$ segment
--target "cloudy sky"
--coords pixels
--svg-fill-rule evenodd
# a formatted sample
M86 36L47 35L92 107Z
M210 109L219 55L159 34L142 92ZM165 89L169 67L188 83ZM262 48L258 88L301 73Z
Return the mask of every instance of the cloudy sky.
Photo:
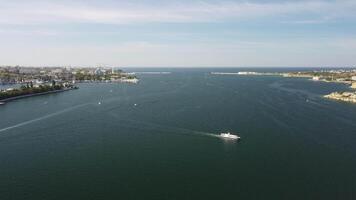
M21 0L0 0L0 65L81 65L86 66L102 64L120 66L183 66L187 67L226 66L356 66L356 0L312 0L308 1L298 0L291 1L271 0L202 0L198 1L190 0L132 0L128 1L100 0L39 0L35 1Z

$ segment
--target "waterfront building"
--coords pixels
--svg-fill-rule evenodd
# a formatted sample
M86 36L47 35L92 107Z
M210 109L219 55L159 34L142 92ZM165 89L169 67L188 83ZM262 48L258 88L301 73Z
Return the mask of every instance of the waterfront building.
M356 82L353 82L351 86L351 88L356 89Z
M312 80L317 81L321 80L320 79L320 77L318 76L314 76L312 79Z

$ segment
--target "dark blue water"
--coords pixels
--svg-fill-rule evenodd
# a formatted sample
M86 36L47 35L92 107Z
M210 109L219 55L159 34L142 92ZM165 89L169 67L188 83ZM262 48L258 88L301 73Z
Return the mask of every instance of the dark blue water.
M236 76L210 75L211 71L235 72L246 69L231 68L227 69L129 69L133 71L172 71L172 74L156 75L150 74L140 75L140 84L81 84L79 90L19 100L0 107L0 199L197 199L356 199L356 105L323 99L322 95L341 90L350 90L343 84L315 82L300 78L285 78L273 76ZM223 131L237 132L243 139L238 142L225 141L212 136ZM248 69L248 71L284 71L296 69L262 69Z

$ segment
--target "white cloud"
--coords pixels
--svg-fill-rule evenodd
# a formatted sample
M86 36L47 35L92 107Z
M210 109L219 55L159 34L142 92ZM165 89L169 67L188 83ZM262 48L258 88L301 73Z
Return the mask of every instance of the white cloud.
M283 16L290 15L291 20L295 20L303 22L312 22L323 19L321 20L340 18L355 17L356 2L350 0L330 2L331 1L296 1L273 3L263 3L233 2L225 1L217 3L199 1L188 3L163 4L160 6L144 5L112 4L90 5L76 2L72 3L68 2L64 3L42 2L28 2L16 3L16 1L2 3L0 7L0 24L32 24L55 23L98 23L117 24L155 22L198 22L217 21L227 19L247 19L264 17ZM303 15L309 15L310 18L304 19Z
M263 35L263 30L235 29L228 27L224 27L218 30L191 30L189 26L183 26L182 30L168 30L165 26L151 30L145 26L140 28L106 26L102 29L96 27L94 23L112 24L153 23L159 22L166 23L185 23L245 20L253 25L255 19L265 22L269 19L278 22L300 24L310 24L334 22L338 20L349 20L348 24L353 25L352 19L356 21L356 1L294 1L274 3L261 3L221 1L211 2L200 1L181 3L167 3L159 5L126 4L118 3L109 5L98 1L96 5L75 1L70 2L42 0L34 2L14 0L10 2L4 2L0 1L0 43L7 48L0 49L0 56L1 64L44 65L70 64L77 65L91 65L97 63L105 63L114 65L135 66L279 66L283 65L300 66L346 65L355 61L355 38L346 39L353 33L326 32L318 29L298 32L291 34L287 32L282 34L276 30L273 36ZM75 23L89 23L93 25L74 28ZM135 42L122 42L135 40L139 40Z
M27 31L12 29L0 29L0 35L11 36L17 35L24 36L29 36L33 35L42 36L55 36L59 35L59 32L48 30L25 30Z

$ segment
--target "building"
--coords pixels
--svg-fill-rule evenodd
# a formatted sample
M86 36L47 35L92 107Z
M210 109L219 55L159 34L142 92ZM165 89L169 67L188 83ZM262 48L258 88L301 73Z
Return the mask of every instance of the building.
M320 79L320 77L318 76L314 76L312 79L312 80L317 81L321 80Z
M351 88L352 88L356 89L356 82L353 82L351 86Z
M41 70L39 70L35 68L26 67L22 67L19 69L19 73L22 74L35 74L39 72Z
M97 68L96 70L95 68L94 74L97 75L101 76L102 75L106 74L106 70L105 70L101 68Z

